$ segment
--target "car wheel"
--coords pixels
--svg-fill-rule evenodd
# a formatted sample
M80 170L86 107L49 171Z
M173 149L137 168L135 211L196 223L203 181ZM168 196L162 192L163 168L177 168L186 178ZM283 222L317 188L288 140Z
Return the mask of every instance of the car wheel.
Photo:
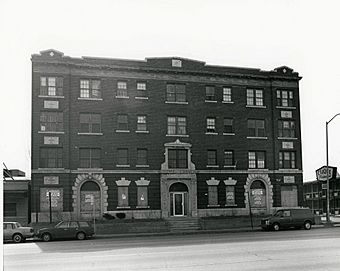
M304 224L304 229L306 230L310 230L312 226L310 221L305 221Z
M76 236L77 239L80 240L84 240L86 236L84 232L78 232Z
M42 240L45 242L51 241L51 235L48 233L44 233L42 236Z
M22 235L17 233L13 235L13 238L12 238L15 243L18 243L23 242L23 238L24 239Z
M278 223L274 223L273 225L273 229L276 231L279 231L280 229L280 225Z

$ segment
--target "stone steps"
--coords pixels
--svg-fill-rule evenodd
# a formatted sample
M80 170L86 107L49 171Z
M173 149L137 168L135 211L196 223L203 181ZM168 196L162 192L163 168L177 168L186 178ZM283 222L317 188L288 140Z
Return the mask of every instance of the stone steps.
M191 231L200 230L201 228L199 218L187 217L174 217L167 219L169 226L171 232L180 232Z

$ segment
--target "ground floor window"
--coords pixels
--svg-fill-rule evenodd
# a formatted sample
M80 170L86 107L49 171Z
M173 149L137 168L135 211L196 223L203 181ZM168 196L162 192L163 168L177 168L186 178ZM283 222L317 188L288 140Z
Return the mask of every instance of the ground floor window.
M51 197L51 209L54 211L63 211L63 188L40 188L40 209L42 212L47 211L49 211L50 207L50 195Z
M137 188L138 205L138 207L144 208L148 207L148 187L146 186L140 186L138 187Z
M226 187L226 206L234 206L235 204L235 187L230 185L229 185L227 186Z
M17 215L16 207L16 203L4 203L4 217L15 216Z

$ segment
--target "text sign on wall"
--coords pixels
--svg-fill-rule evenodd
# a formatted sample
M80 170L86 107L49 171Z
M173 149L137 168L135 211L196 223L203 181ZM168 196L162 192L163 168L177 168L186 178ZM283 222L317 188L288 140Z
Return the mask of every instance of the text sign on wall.
M59 177L57 176L44 176L44 185L58 185L59 183Z
M294 148L293 143L294 142L282 142L282 149L293 149Z
M281 118L292 118L292 112L290 111L281 111Z
M49 101L45 100L44 103L44 108L53 109L58 109L59 107L59 101Z
M63 211L63 189L61 188L41 188L40 191L40 210L43 211L48 211L49 209L49 191L51 194L51 204L52 210L57 211Z
M59 143L59 137L53 137L45 136L44 139L44 144L47 145L58 145Z
M316 170L316 174L317 180L322 181L326 181L327 179L327 167L325 166L324 166ZM328 179L335 178L336 176L337 169L336 167L332 167L328 166L328 175Z
M295 177L293 176L284 176L284 183L295 183Z

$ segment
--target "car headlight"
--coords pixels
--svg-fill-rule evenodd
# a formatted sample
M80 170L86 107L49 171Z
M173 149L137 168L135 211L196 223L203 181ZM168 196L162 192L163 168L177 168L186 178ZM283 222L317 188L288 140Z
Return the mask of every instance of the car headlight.
M269 220L266 220L265 223L267 225L269 225Z

